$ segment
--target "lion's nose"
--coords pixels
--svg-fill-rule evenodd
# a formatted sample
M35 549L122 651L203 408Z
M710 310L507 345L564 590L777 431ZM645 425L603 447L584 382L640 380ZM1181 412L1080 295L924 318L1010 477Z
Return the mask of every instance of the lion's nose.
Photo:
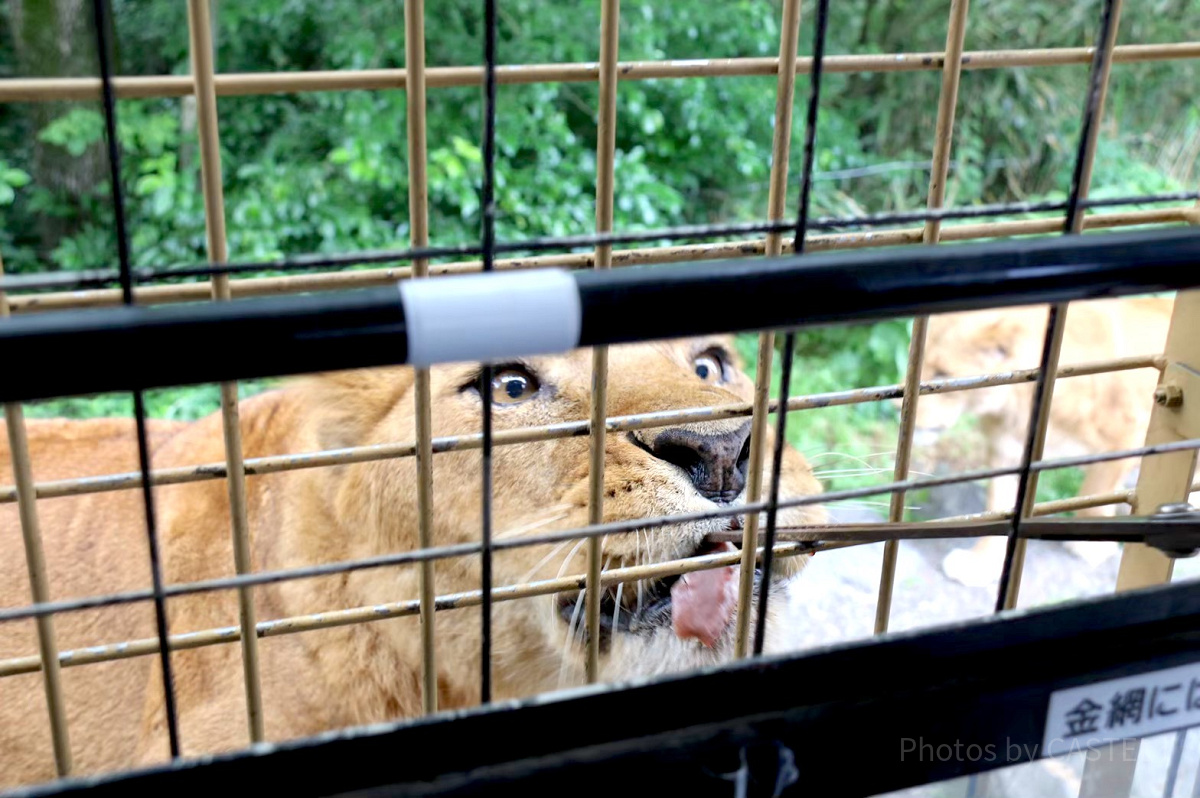
M733 501L741 492L745 484L749 455L750 421L726 433L704 434L683 428L666 429L645 442L645 447L656 457L682 468L699 492L710 500L723 503Z

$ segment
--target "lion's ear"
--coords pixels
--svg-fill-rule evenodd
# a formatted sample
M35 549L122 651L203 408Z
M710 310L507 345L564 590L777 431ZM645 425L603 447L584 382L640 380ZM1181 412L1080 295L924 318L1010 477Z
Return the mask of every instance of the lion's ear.
M336 449L366 444L372 429L411 388L413 381L413 370L406 367L349 370L317 374L299 381L298 388L310 410L309 417L316 420L316 433L321 449Z

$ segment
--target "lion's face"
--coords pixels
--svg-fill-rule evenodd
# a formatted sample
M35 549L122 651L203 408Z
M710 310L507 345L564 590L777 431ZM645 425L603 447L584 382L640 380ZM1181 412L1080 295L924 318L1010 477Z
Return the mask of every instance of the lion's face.
M990 374L1018 369L1028 361L1037 364L1036 352L1025 352L1026 337L1012 310L990 310L930 317L925 354L921 377L922 381ZM1011 404L1011 387L998 387L934 394L921 397L917 404L916 429L929 434L950 429L963 417L994 418L1004 413Z
M750 419L743 417L607 434L604 482L604 522L691 513L745 503ZM682 669L720 661L732 652L734 618L708 591L737 584L736 566L695 584L687 610L716 631L712 640L681 639L672 626L676 576L609 587L602 599L602 676L608 680ZM592 352L581 350L562 357L531 358L497 366L489 397L479 395L477 365L440 366L430 371L434 438L479 432L483 401L491 401L496 437L503 439L505 430L588 419L591 390ZM608 417L749 401L754 387L735 361L730 340L715 338L612 347L609 354ZM588 523L589 441L587 435L494 447L493 529L498 542L583 526ZM576 591L496 603L494 637L496 681L502 694L519 695L579 683L584 679L583 599ZM415 547L418 537L416 474L413 458L375 463L342 474L337 501L375 550ZM479 541L481 513L481 461L478 449L460 449L434 454L433 519L436 545ZM377 370L355 382L357 396L369 397L373 410L346 393L324 396L325 410L337 405L344 416L366 416L369 429L353 436L358 444L413 439L415 403L410 371ZM705 535L741 526L741 518L720 518L604 537L600 542L604 567L611 570L712 552ZM502 550L494 558L494 584L498 587L587 572L585 541ZM478 609L438 613L439 672L473 681L478 657ZM799 570L801 557L778 559L772 586L767 650L787 649L787 603L781 578ZM439 562L436 582L439 595L480 589L478 557ZM786 449L780 495L785 498L817 493L821 490L801 454ZM780 511L780 525L819 522L824 514L817 506ZM345 438L324 441L324 445L349 445ZM350 503L367 511L351 513ZM415 589L415 572L406 581Z

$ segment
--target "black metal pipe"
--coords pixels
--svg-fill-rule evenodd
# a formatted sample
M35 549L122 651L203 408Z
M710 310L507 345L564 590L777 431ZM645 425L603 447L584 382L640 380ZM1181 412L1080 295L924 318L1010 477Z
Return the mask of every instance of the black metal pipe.
M579 347L736 331L869 321L892 317L1177 290L1200 285L1200 230L1184 229L851 252L651 266L570 273L578 293ZM404 313L396 287L173 306L114 308L21 315L0 322L0 347L8 370L0 384L0 401L20 401L57 396L405 363L410 349ZM532 272L508 272L430 281L470 280L495 292L495 307L509 306ZM156 351L161 357L113 362L104 355L113 351ZM453 314L456 298L444 292L437 309ZM472 307L481 307L475 292Z
M138 284L164 283L174 279L268 272L297 273L436 258L467 257L484 253L481 244L461 244L335 253L303 254L268 260L215 263L195 263L153 267L133 267L132 278ZM599 245L707 240L760 233L789 233L795 228L792 222L783 220L676 226L647 230L546 237L496 242L495 254L529 253L590 248ZM938 220L964 220L1067 210L1068 200L1046 200L880 213L855 216L817 218L809 221L809 230L839 231L847 228L878 227ZM119 280L119 270L96 267L79 271L5 275L5 287L11 291L44 290L70 290L105 287ZM1080 208L1090 209L1194 201L1200 198L1200 191L1184 191L1078 200Z
M965 245L918 246L865 252L813 254L797 257L625 268L608 274L581 272L576 276L584 306L581 345L606 344L730 331L878 320L883 318L1176 290L1200 284L1200 231L1187 230L1024 240Z
M6 401L280 375L404 362L407 356L403 314L395 287L354 291L160 307L118 307L99 310L60 312L11 317L0 324L0 351L5 352L6 368L0 391ZM112 351L143 353L140 358L111 358Z

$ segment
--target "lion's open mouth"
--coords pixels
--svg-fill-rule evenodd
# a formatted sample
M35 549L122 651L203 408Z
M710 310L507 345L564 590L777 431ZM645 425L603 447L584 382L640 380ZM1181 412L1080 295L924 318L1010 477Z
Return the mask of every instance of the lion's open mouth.
M668 626L682 639L696 639L712 649L731 623L736 609L740 568L737 564L645 581L639 583L624 583L606 588L601 598L599 625L602 648L609 643L614 632L644 633ZM582 591L558 595L558 612L579 639L586 641ZM732 543L706 544L700 546L692 556L730 553L739 550ZM756 585L762 580L761 568L755 570Z

